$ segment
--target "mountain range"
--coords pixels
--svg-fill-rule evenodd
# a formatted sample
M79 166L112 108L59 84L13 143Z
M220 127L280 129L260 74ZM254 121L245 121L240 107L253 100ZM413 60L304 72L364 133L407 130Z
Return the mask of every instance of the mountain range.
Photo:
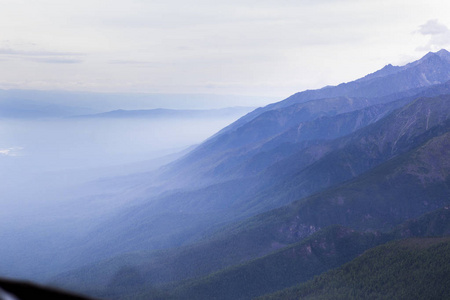
M202 110L187 110L165 109L161 109L127 110L120 109L96 114L73 116L76 118L135 118L156 119L160 118L169 119L198 118L213 118L211 119L229 117L239 117L255 109L251 107L227 107L229 108Z
M184 111L189 110L210 110L221 109L225 107L238 107L245 103L250 106L256 106L265 103L269 103L276 99L273 97L264 97L229 95L199 94L168 94L146 93L104 93L65 91L56 90L52 91L40 90L14 90L16 89L4 90L0 89L0 118L41 118L70 117L82 115L93 115L115 111L121 111L125 113L130 113L130 111L146 111L161 108Z
M217 133L182 157L155 171L114 179L115 188L121 190L118 196L132 203L92 229L88 235L74 239L64 250L64 262L54 268L68 270L53 277L52 284L96 297L147 299L247 299L276 291L308 280L319 274L348 262L359 264L365 260L351 261L368 249L399 238L429 235L440 236L449 234L448 211L450 198L450 53L442 50L400 67L388 65L378 71L352 82L297 93L282 101L254 110ZM310 291L313 287L307 283L300 291Z

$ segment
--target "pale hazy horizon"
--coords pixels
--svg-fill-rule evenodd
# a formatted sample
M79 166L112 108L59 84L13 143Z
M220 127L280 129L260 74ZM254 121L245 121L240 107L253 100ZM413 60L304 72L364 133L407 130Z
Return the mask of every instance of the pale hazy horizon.
M273 96L282 99L296 92L353 80L381 68L387 64L401 65L419 58L429 51L435 51L450 46L450 33L447 13L450 8L450 4L444 0L421 1L290 1L237 1L215 2L199 0L191 1L130 1L116 0L68 1L52 0L20 1L1 1L0 17L2 26L0 41L0 89L25 89L139 93L193 93Z

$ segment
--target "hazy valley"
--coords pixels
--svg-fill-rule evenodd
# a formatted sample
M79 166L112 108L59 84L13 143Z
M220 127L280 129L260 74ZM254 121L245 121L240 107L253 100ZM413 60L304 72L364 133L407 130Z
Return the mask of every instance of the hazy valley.
M442 49L400 67L389 65L356 81L297 93L283 100L252 110L249 106L187 110L180 105L179 110L129 107L115 107L99 111L97 107L77 107L69 114L69 107L29 105L29 110L15 108L6 101L2 103L15 114L0 119L4 170L1 174L4 202L2 239L10 245L1 250L0 275L30 279L95 297L110 299L250 299L272 293L266 299L295 299L300 296L315 299L334 299L338 297L379 297L384 286L364 268L377 270L393 284L385 290L395 297L413 294L412 280L404 270L403 257L424 257L424 264L418 264L414 276L435 276L436 296L448 295L446 264L439 268L431 267L446 260L449 238L437 238L449 235L450 177L450 53ZM356 276L367 278L364 282L347 281ZM403 272L397 283L394 272ZM421 292L422 299L429 292Z

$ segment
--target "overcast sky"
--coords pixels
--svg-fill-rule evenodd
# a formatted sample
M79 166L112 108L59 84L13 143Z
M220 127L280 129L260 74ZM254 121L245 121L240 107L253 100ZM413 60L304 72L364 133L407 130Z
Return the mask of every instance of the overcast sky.
M77 90L111 92L197 93L264 95L284 97L301 90L353 80L378 69L389 63L401 65L418 58L428 52L450 47L450 2L445 0L410 1L390 0L363 1L359 0L260 0L256 1L170 0L0 0L0 88Z

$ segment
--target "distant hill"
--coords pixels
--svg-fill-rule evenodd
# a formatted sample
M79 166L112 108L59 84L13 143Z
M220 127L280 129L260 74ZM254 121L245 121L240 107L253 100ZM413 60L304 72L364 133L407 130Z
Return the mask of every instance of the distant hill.
M65 117L80 114L94 113L96 111L92 109L83 107L51 103L45 101L41 101L16 98L2 98L0 95L0 118L15 119L27 119L46 118Z
M230 107L230 108L203 110L186 110L164 109L134 110L116 110L97 114L74 116L77 118L135 118L156 119L161 118L169 119L174 118L178 119L189 118L220 118L239 117L255 109L251 107Z
M263 96L220 95L208 94L172 94L150 93L113 93L85 92L54 90L20 90L14 89L4 90L0 89L0 102L6 100L23 100L44 103L48 105L63 105L71 107L83 107L91 109L91 111L78 112L77 115L87 114L91 114L121 109L128 110L153 109L157 108L178 109L219 109L224 107L247 106L253 106L258 107L277 100L275 97Z

